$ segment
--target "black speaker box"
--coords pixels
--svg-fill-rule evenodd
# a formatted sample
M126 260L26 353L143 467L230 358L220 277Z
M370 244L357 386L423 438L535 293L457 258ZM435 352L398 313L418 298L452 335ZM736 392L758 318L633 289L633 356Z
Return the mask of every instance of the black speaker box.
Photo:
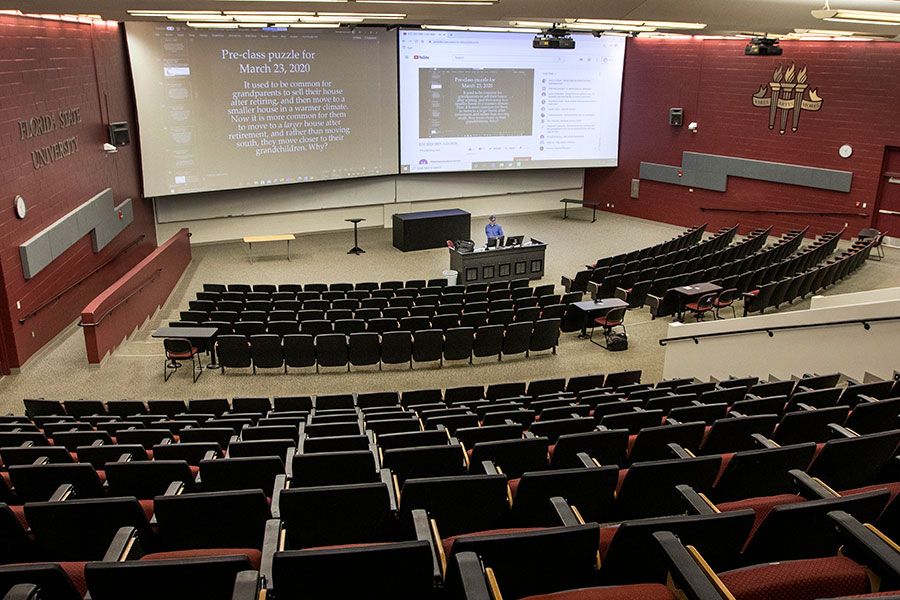
M683 126L683 108L670 108L669 115L669 124L673 126Z
M130 139L129 126L127 122L116 122L109 125L109 139L111 144L117 147L121 147L130 145Z

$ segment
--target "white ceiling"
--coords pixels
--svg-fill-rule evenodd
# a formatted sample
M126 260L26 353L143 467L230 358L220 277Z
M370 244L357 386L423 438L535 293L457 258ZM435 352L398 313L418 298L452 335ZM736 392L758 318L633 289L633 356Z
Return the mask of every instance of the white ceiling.
M162 10L229 10L371 12L400 12L408 14L402 24L444 24L508 26L510 20L562 21L568 18L595 18L700 22L709 24L705 30L694 32L709 35L750 32L791 33L795 28L849 30L874 34L897 36L900 32L900 26L831 23L813 18L809 11L823 8L826 0L501 0L493 6L468 6L412 4L374 4L349 1L335 2L247 1L213 0L69 0L7 0L2 8L16 8L26 13L69 13L98 14L108 20L119 21L134 20L125 12L129 9ZM900 13L900 0L830 0L831 8L866 10Z

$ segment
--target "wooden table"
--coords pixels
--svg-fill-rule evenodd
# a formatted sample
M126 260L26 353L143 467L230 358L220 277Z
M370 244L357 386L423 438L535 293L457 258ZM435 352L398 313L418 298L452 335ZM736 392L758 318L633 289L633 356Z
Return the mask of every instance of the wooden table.
M249 249L251 253L250 258L251 264L253 260L252 253L252 244L257 243L266 242L287 241L287 257L289 261L291 260L290 255L290 242L296 238L293 234L283 234L279 235L251 236L243 237L243 241L249 245Z
M559 201L564 204L564 219L568 218L567 217L567 210L568 204L577 204L583 206L590 206L592 209L592 223L596 221L596 209L601 203L582 200L565 198Z
M602 299L578 302L571 304L583 313L584 317L581 333L578 337L582 339L588 338L587 329L588 322L600 313L604 314L613 309L629 306L627 302L618 298L608 298Z

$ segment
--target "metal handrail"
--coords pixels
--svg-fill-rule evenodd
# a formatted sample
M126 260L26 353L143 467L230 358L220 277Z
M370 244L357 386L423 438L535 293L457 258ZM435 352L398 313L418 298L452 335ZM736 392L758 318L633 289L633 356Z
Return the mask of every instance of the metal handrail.
M122 256L144 239L147 235L143 234L123 248L120 252L103 263L87 274L75 283L69 286L52 298L24 317L18 320L20 325L25 323L29 319L35 316L44 309L55 303L71 290L79 286L85 281L108 265Z
M97 326L110 314L119 306L141 291L152 281L158 278L163 269L159 268L151 275L147 278L135 289L125 297L102 314L100 318L93 322L89 323L84 323L82 319L76 324L81 327L93 327Z
M781 215L779 214L800 215L837 216L853 216L863 218L870 217L867 213L840 211L793 210L775 209L748 209L734 208L712 207L700 207L700 211L719 212L730 212Z
M869 330L873 322L900 320L900 315L884 317L863 318L822 323L812 323L763 327L736 331L716 332L660 339L658 343L662 346L666 346L668 342L693 340L695 344L699 344L699 340L703 338L764 332L768 333L769 337L773 337L775 331L831 326L857 324L862 324L865 330Z

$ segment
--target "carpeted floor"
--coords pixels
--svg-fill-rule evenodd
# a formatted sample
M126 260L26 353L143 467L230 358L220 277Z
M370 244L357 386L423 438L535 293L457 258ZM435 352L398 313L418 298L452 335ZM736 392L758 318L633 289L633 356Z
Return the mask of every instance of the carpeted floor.
M517 358L476 360L476 364L407 367L361 368L349 374L343 368L325 369L318 376L313 369L286 374L274 369L253 376L249 370L207 371L192 385L188 368L180 370L164 384L162 342L149 336L157 327L177 318L204 283L356 282L440 277L449 262L446 248L404 253L392 247L390 229L360 229L359 243L367 252L359 256L346 254L353 241L352 230L299 237L292 247L292 261L287 261L283 244L265 244L253 248L252 257L246 245L239 242L194 247L192 263L166 304L114 352L99 369L87 365L82 331L73 325L28 362L21 373L0 379L0 411L21 414L23 398L155 399L307 394L435 388L559 377L642 368L645 382L661 379L664 350L657 342L664 336L669 319L651 321L647 308L631 310L626 318L630 349L613 354L572 334L562 334L558 353ZM677 235L683 228L604 213L592 224L588 209L570 210L570 218L564 221L560 212L498 216L506 235L527 234L548 242L545 276L539 283L559 283L561 274L573 275L586 261L655 244ZM900 285L900 251L889 248L882 262L869 261L852 276L825 292L831 295ZM479 244L485 239L481 220L472 223L472 238ZM808 309L808 300L781 310Z

